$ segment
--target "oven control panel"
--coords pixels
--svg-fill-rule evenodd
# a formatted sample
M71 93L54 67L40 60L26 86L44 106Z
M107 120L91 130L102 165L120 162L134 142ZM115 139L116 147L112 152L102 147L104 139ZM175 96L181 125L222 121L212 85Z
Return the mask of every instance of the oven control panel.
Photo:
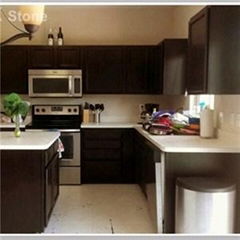
M80 111L79 105L34 105L33 107L33 111L34 115L79 115L79 111Z

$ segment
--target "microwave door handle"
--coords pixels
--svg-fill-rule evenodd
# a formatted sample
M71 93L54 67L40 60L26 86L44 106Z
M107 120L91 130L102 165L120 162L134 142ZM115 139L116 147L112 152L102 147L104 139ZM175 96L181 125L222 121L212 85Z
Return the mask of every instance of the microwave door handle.
M72 97L73 93L73 85L72 76L69 76L69 95L71 95Z

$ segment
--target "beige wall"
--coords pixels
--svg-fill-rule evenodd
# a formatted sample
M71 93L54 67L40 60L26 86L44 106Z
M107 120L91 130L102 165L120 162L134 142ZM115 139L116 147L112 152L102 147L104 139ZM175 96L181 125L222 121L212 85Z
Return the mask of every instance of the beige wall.
M188 36L188 23L189 19L202 9L205 6L178 6L173 9L173 31L174 37L181 38L187 38Z
M48 31L50 27L56 29L60 26L62 26L65 40L65 44L87 44L91 45L96 44L157 44L164 38L168 38L173 37L173 21L172 17L173 7L161 6L107 6L46 6L45 11L48 17L46 22L41 25L41 28L31 42L33 44L46 44ZM4 39L16 33L15 29L13 28L3 19L2 38ZM2 7L7 14L12 9L17 9L17 7L11 7ZM14 43L29 44L30 42L25 39ZM21 23L18 23L18 26L22 27Z

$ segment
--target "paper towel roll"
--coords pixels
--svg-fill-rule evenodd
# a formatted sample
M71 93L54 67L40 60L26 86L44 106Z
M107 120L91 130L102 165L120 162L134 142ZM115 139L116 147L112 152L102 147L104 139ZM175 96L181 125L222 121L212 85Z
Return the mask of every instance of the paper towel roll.
M214 136L214 111L208 108L205 108L205 109L201 111L200 116L200 136L204 138L213 138Z

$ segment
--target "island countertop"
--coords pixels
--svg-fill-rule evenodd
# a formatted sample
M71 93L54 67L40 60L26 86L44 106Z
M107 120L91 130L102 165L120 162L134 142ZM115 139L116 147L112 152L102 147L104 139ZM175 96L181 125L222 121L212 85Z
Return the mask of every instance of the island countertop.
M45 150L49 148L59 137L60 136L60 132L22 132L20 137L15 137L13 131L9 131L5 132L0 132L0 150Z

